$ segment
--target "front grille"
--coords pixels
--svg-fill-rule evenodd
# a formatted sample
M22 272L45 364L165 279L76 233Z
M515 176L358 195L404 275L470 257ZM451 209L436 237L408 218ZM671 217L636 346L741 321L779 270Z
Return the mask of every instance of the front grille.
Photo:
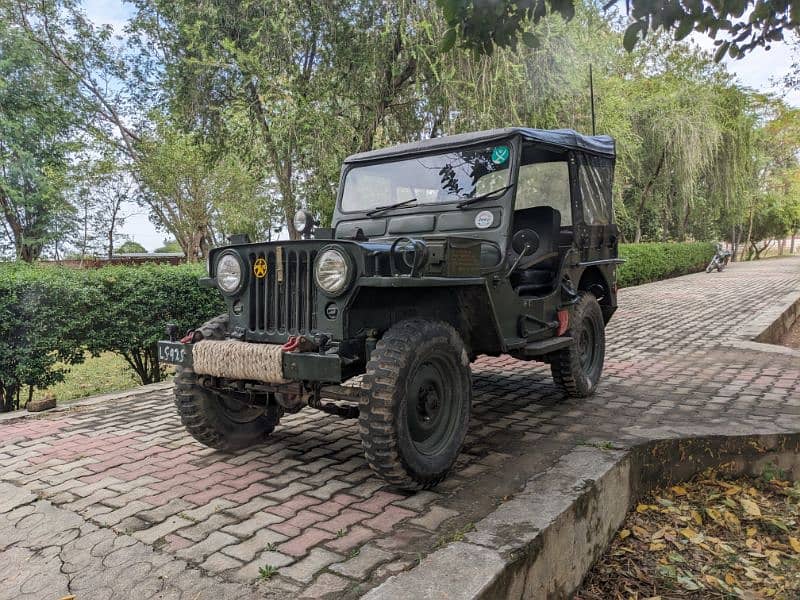
M249 329L254 332L272 335L295 335L308 332L312 329L314 286L312 280L312 266L317 252L306 249L289 249L276 246L262 251L251 253L249 257L251 280L249 291ZM259 278L252 276L257 259L264 259L267 264L267 273L265 277Z

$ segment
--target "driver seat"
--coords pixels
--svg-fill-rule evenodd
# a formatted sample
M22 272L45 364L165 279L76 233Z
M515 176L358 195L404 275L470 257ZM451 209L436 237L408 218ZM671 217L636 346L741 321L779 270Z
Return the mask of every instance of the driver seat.
M549 206L538 206L515 211L512 235L522 229L532 229L538 234L540 242L537 250L533 255L523 258L510 278L512 286L519 295L525 297L535 297L545 295L552 291L559 266L558 261L559 254L558 245L561 223L561 212ZM509 250L509 260L513 263L517 257L513 250Z

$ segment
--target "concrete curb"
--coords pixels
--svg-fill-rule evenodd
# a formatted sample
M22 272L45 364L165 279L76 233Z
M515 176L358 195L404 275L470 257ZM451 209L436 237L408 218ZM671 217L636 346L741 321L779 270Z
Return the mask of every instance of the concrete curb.
M791 328L800 316L800 289L795 289L783 296L779 302L769 309L758 315L750 322L735 333L732 339L728 340L731 346L751 351L756 351L800 357L800 350L778 345L783 337Z
M363 597L368 600L391 600L409 597L421 600L523 598L565 598L574 593L593 564L602 554L628 512L642 495L654 487L684 480L708 468L717 468L728 475L760 475L768 464L785 471L793 478L800 478L800 433L778 432L750 435L721 435L648 441L626 450L579 447L563 457L548 471L528 481L524 490L479 522L464 542L454 543L426 557L416 568L392 577Z
M156 383L144 385L124 391L98 395L88 397L61 405L57 405L54 409L38 412L30 412L26 410L21 410L8 413L0 413L0 424L7 423L26 418L46 418L51 415L79 411L85 408L112 401L134 398L138 396L146 395L156 391L171 389L173 381L164 381Z

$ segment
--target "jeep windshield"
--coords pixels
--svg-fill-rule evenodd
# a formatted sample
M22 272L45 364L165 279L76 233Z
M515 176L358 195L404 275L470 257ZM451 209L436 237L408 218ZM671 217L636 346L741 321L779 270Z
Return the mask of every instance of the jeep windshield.
M345 178L340 208L344 212L362 212L387 207L416 206L428 204L459 202L510 185L510 161L511 147L507 142L494 145L451 151L354 167L349 170Z

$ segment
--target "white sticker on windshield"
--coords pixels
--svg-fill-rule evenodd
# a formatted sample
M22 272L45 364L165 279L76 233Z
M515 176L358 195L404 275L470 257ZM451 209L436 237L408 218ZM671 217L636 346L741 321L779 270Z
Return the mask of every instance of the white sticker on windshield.
M491 211L485 210L478 213L475 218L474 222L476 227L480 229L485 229L491 227L494 221L494 217Z

